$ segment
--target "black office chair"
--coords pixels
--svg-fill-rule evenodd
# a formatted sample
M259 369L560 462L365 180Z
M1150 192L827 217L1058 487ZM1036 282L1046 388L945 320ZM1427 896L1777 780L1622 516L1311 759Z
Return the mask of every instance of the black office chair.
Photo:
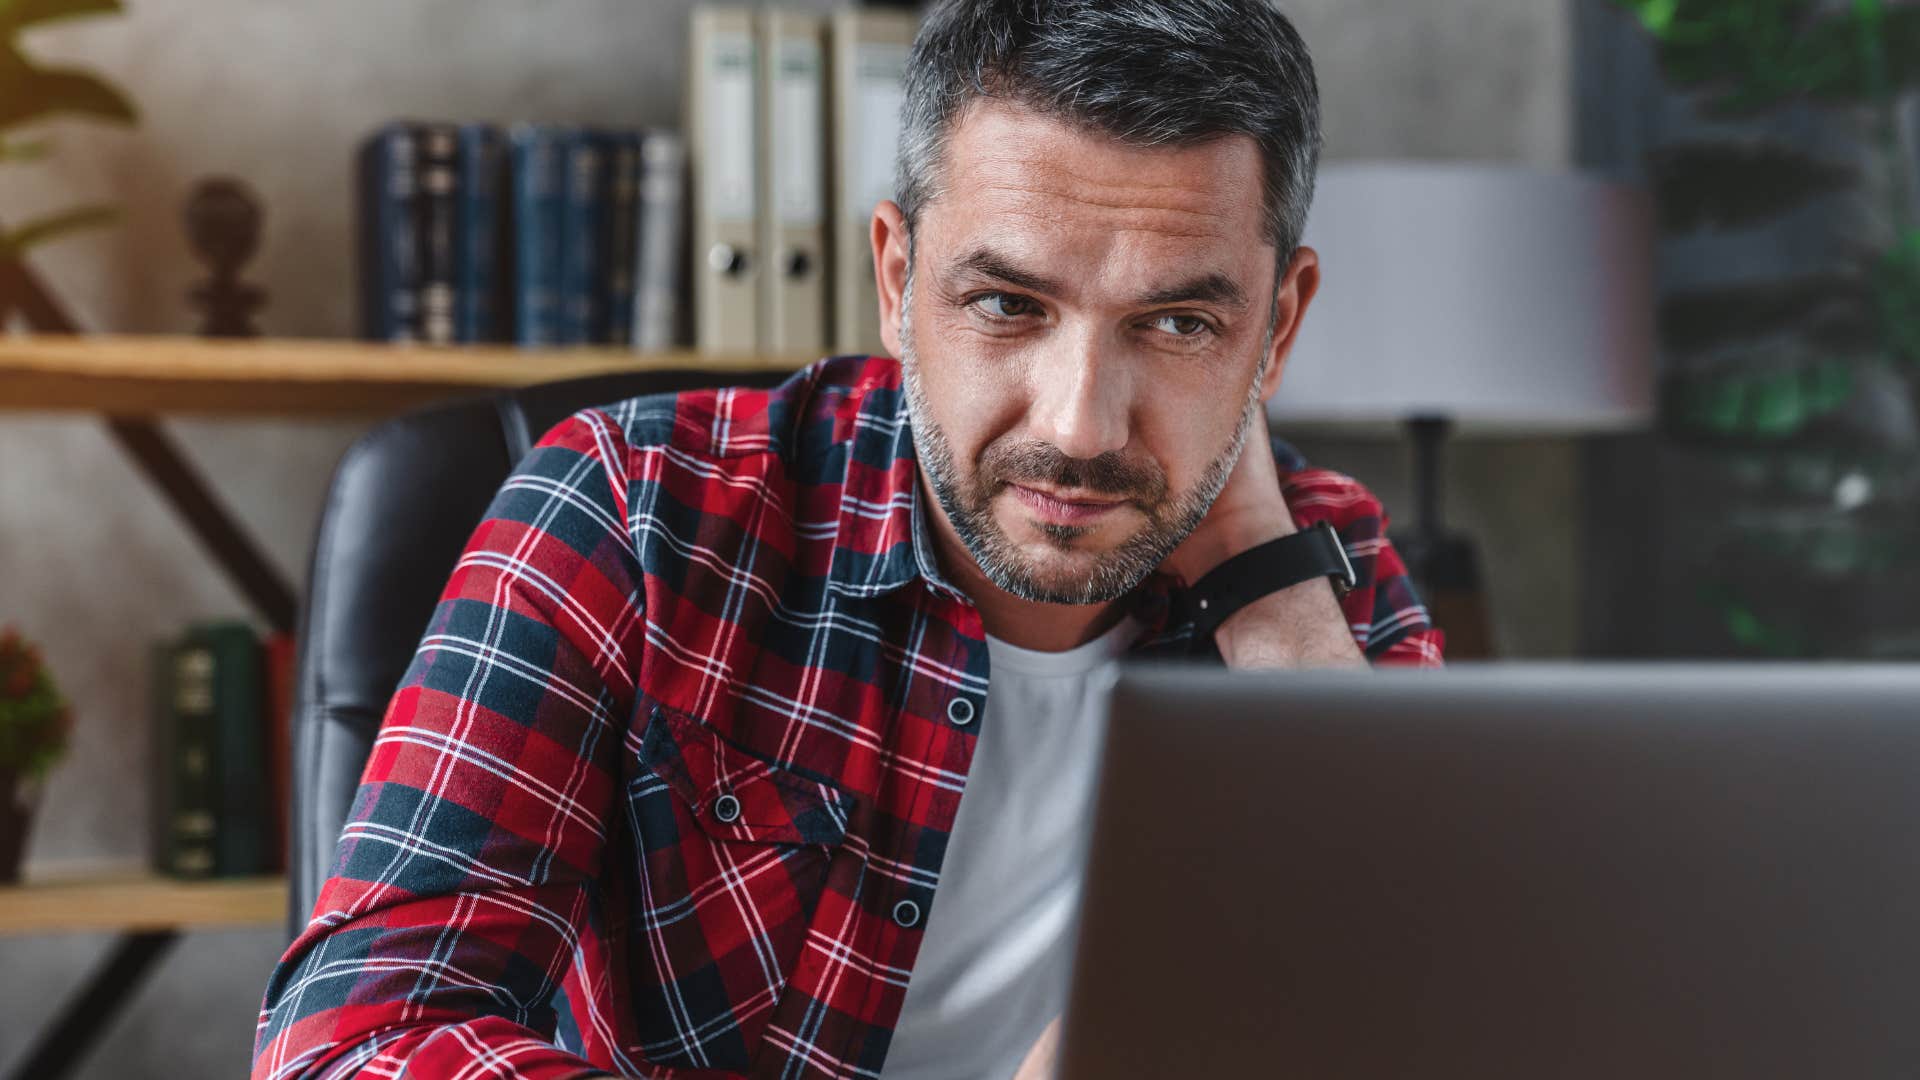
M774 385L785 373L682 370L622 373L550 383L427 407L383 423L351 445L336 467L319 522L301 614L292 725L291 812L288 819L289 940L304 928L325 880L375 734L466 542L497 490L535 440L574 411L635 396L719 385Z

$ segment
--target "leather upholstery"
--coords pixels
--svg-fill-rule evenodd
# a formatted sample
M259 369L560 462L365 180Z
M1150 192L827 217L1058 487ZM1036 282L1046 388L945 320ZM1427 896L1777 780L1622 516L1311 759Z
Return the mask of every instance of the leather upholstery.
M405 672L457 559L496 491L534 440L575 411L635 396L717 385L773 385L786 374L684 370L623 373L556 382L436 405L381 423L351 446L336 467L317 529L300 619L292 735L293 753L289 849L289 939L304 928L325 881L368 754L392 693Z

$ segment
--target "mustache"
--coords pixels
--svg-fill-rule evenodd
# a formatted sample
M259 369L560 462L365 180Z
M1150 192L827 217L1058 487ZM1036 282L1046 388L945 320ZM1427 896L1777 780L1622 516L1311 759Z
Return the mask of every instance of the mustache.
M1134 461L1113 450L1091 459L1072 458L1048 443L1026 442L1017 444L990 446L979 461L983 478L997 486L1008 483L1041 484L1059 488L1088 491L1151 505L1163 499L1167 486L1164 474L1153 461Z

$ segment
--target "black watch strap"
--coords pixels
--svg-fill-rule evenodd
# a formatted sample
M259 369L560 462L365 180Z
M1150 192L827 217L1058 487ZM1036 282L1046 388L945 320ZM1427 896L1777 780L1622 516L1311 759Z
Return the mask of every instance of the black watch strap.
M1355 572L1338 534L1329 522L1321 521L1308 528L1250 549L1222 562L1192 586L1187 597L1193 620L1196 647L1204 647L1220 624L1239 609L1272 593L1321 576L1330 577L1337 595L1343 596L1358 584Z

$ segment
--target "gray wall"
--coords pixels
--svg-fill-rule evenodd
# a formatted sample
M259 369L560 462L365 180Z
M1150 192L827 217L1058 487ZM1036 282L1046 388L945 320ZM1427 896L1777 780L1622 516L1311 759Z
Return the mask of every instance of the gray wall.
M675 123L680 109L685 0L130 0L129 16L37 30L26 43L43 60L81 63L113 76L144 110L136 131L58 124L55 161L0 169L0 205L9 221L92 198L120 204L121 226L58 243L33 258L46 281L92 330L189 333L194 323L181 297L199 275L178 229L179 203L197 177L232 173L256 187L268 210L263 249L249 277L273 294L261 323L269 335L339 337L352 332L349 160L355 139L392 115L463 119L544 119L615 124ZM145 852L148 755L145 647L191 618L247 611L89 417L0 413L0 615L40 639L79 712L75 752L54 776L31 841L29 875L137 864ZM1306 0L1288 4L1320 61L1332 157L1490 158L1563 166L1570 146L1566 15L1561 0ZM1453 518L1483 537L1499 643L1515 656L1566 653L1574 640L1574 454L1561 443L1478 443L1459 446L1452 463ZM81 1073L87 1077L243 1075L260 995L283 940L277 928L188 934ZM167 424L290 578L300 580L328 469L359 425L179 419ZM0 940L0 1069L18 1058L33 1033L111 943L101 934ZM1402 449L1390 440L1318 437L1299 439L1316 460L1360 475L1393 506L1405 505Z

